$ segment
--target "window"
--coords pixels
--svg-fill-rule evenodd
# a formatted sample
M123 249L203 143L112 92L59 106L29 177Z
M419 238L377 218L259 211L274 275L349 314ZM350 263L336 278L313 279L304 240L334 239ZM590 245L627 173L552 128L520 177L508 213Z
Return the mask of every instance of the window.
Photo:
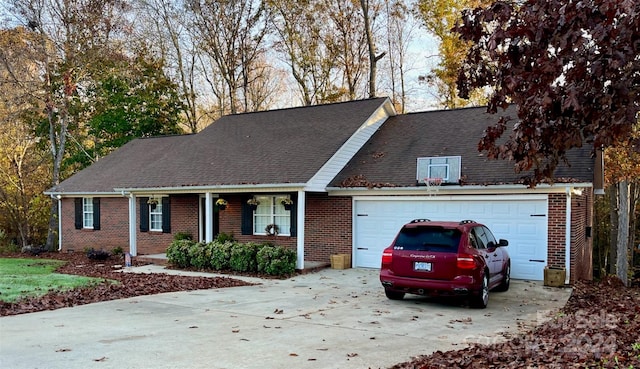
M156 232L171 233L170 197L166 196L158 196L154 197L140 197L140 202L139 206L140 212L140 232L146 232L151 231Z
M279 202L283 198L288 198L288 196L278 195L268 196L254 196L260 203L257 208L253 213L253 233L257 235L266 235L268 226L275 224L277 227L277 231L278 235L291 236L291 211L285 209L284 205Z
M94 225L94 215L93 198L82 198L82 210L83 228L89 229L93 229Z
M156 231L161 232L163 231L162 222L162 203L158 202L157 204L149 204L150 209L149 212L149 217L150 231Z

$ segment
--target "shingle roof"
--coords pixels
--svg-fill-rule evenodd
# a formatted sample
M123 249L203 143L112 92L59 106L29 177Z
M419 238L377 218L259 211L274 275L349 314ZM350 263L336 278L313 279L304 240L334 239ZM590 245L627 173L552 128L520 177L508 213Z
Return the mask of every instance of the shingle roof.
M483 185L519 183L523 174L515 173L513 163L505 160L489 160L476 149L485 128L497 122L498 116L487 114L485 107L415 113L390 117L336 177L329 186L336 187L355 187L368 185L379 186L416 186L416 162L418 157L443 156L462 156L461 175L465 184ZM563 165L556 170L556 177L583 182L592 182L594 161L591 157L589 147L571 150L568 156L571 167ZM516 110L507 110L507 114L516 119Z
M387 99L378 98L349 102L224 116L196 135L175 136L140 139L132 141L66 180L48 192L77 193L112 192L117 188L146 188L225 185L306 183L354 133Z

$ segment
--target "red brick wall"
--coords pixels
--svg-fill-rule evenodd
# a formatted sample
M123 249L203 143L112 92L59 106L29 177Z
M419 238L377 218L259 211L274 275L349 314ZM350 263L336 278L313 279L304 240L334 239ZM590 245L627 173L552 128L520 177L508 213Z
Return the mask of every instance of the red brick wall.
M61 200L62 204L61 220L62 230L62 250L81 252L88 248L111 250L117 247L121 247L125 251L129 251L128 214L128 198L120 197L108 198L104 197L100 199L100 230L75 229L75 206L73 198L65 198Z
M326 194L308 193L306 197L305 250L304 260L311 261L330 262L330 255L338 253L352 253L352 201L350 197L330 197ZM241 216L242 198L238 196L225 195L225 200L229 201L226 210L220 212L220 231L231 235L240 242L263 242L268 241L295 250L297 246L297 237L277 236L258 236L241 234Z
M198 217L199 213L198 195L179 195L177 196L170 196L171 208L171 233L153 232L140 232L139 227L140 220L139 211L139 198L137 199L136 208L137 250L138 255L153 254L164 253L173 240L174 234L180 232L185 232L191 234L193 238L197 240L199 223Z
M305 239L305 260L326 262L330 262L330 255L334 254L343 253L351 255L352 251L352 199L349 197L330 197L326 194L308 194L306 208Z
M128 207L129 199L125 197L102 197L100 200L101 230L75 230L74 198L67 198L62 200L62 250L82 251L87 248L111 250L119 246L125 251L129 251L129 218ZM147 254L164 253L173 239L173 235L178 232L188 232L196 239L198 235L198 196L193 194L188 196L171 196L171 227L172 233L152 232L139 232L139 199L136 199L137 250L139 255Z
M591 189L584 189L582 196L572 195L571 203L570 258L571 263L570 278L571 282L583 279L591 280L593 275L592 264L592 238L587 236L587 227L591 227L593 222L593 194ZM548 243L548 266L565 268L566 222L566 206L567 198L565 193L549 194L549 221L548 226L549 230Z
M566 217L565 213L566 207L566 194L562 193L549 194L548 243L548 258L547 265L551 267L564 268L565 266L565 244L566 237L565 228Z

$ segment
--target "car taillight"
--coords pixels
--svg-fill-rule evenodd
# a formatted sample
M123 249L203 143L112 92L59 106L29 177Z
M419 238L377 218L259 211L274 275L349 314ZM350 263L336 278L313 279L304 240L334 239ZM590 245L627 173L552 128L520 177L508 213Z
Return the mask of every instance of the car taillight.
M382 256L382 265L387 265L391 264L393 255L393 253L392 251L384 250Z
M459 255L457 258L457 268L460 269L475 269L477 265L475 259L470 255Z

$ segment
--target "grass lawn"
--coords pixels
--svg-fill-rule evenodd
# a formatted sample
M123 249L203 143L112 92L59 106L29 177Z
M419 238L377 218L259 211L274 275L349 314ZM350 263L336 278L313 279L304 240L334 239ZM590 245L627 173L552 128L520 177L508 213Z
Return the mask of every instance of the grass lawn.
M67 290L99 283L103 279L55 273L55 269L66 262L55 260L8 258L0 258L0 300L8 302L14 302L20 298L28 296L40 296L45 294L51 290Z

